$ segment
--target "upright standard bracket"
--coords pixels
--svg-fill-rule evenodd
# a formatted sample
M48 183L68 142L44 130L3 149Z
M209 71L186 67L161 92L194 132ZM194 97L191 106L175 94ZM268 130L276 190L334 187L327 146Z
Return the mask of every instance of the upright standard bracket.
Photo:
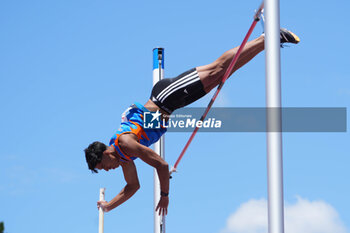
M99 233L103 233L104 231L104 212L101 207L100 209L99 207ZM105 199L105 188L100 188L100 195L99 199L100 201L104 201Z

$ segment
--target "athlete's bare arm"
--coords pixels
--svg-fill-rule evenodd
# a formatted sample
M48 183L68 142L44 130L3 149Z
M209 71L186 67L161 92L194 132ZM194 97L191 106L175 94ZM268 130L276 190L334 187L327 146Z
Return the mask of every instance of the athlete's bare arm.
M165 193L169 193L169 167L166 161L165 161L155 152L151 149L143 145L138 142L136 136L132 134L125 134L120 136L119 141L119 146L127 155L131 155L139 158L157 170L158 176L160 181L160 185L161 191ZM167 215L167 209L169 201L168 197L162 196L159 202L156 210L158 210L160 215Z
M126 185L117 196L113 198L110 202L100 201L98 203L98 207L102 207L105 212L107 212L115 208L120 205L126 201L135 194L140 187L136 167L133 161L128 162L120 164L122 168L124 176L124 178L127 184Z

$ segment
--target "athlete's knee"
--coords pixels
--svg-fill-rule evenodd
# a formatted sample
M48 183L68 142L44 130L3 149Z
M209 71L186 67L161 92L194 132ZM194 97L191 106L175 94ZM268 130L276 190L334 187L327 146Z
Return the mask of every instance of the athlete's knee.
M222 78L225 72L225 69L224 64L219 62L220 61L216 61L210 64L210 68L207 73L208 77L207 77L211 84L215 86Z

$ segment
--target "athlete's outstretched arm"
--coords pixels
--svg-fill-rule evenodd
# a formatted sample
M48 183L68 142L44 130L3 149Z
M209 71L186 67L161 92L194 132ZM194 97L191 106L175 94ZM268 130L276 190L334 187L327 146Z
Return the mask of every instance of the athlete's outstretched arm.
M109 202L101 201L98 202L98 207L102 207L105 212L107 212L115 208L123 203L135 194L140 187L140 186L135 165L133 161L132 161L125 163L121 163L121 165L123 172L126 183L127 182L126 186L122 189L120 193Z
M119 137L119 146L127 155L132 156L138 157L145 162L156 169L159 177L161 191L164 193L169 193L169 180L170 176L169 171L169 167L166 161L165 161L155 152L151 149L143 145L138 142L135 135L131 134L125 134ZM167 215L167 209L169 201L167 196L162 196L158 204L157 209L160 215Z

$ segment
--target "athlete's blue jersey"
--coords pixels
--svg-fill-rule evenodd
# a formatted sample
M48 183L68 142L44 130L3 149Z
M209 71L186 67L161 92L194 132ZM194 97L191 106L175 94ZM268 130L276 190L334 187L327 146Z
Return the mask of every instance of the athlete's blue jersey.
M118 152L121 156L123 160L128 161L136 159L136 157L126 155L119 146L118 141L120 135L127 133L132 133L136 135L140 143L145 146L149 146L158 141L161 136L166 132L166 128L162 127L159 129L150 129L144 130L144 112L151 112L139 103L135 103L128 108L122 115L122 121L120 127L116 133L111 139L109 145L114 147Z

